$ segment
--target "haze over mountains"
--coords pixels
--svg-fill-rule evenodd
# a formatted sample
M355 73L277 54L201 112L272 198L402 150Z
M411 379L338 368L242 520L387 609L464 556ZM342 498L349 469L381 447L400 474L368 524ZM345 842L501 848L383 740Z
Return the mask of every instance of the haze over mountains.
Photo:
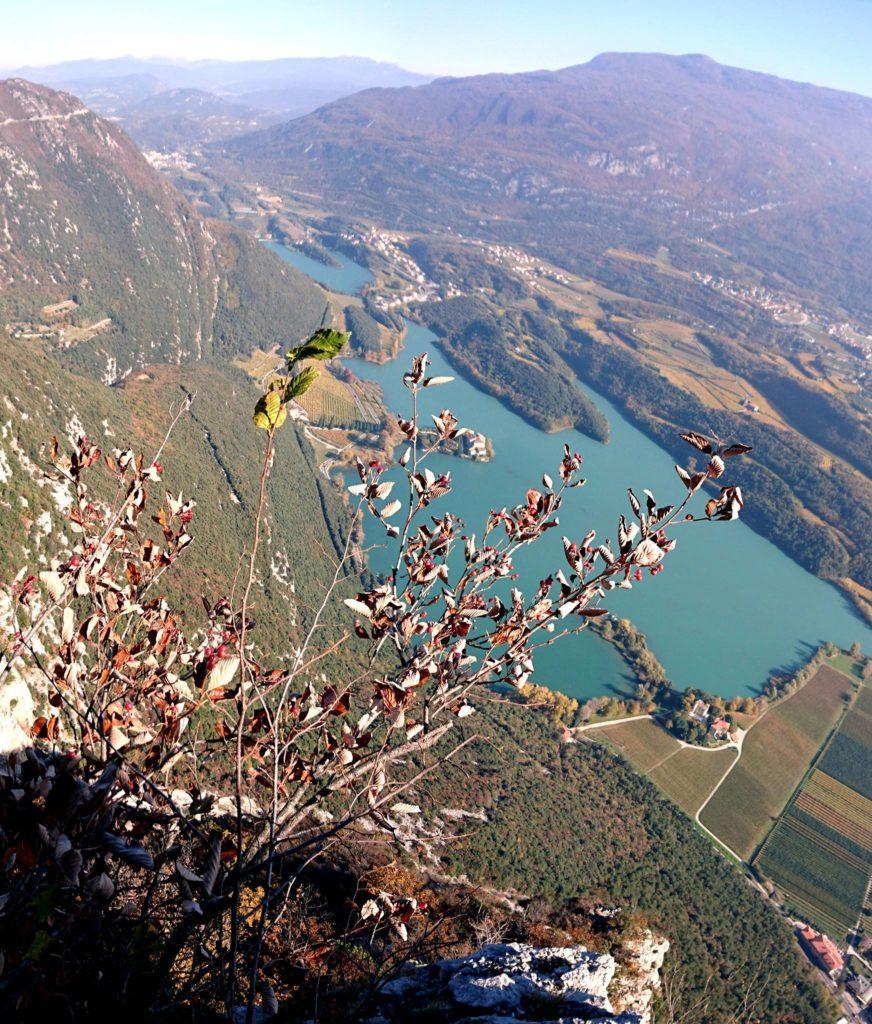
M76 60L43 67L28 66L0 72L0 77L17 77L74 93L96 112L117 119L143 148L170 150L230 136L302 115L338 98L372 87L397 87L426 83L431 77L361 57L306 58L242 61L177 61L160 58L145 59L122 57L104 60Z
M872 99L796 83L720 65L705 57L606 53L586 64L557 71L438 80L419 88L373 89L335 102L307 116L230 142L225 151L246 170L285 186L325 195L337 209L380 217L386 224L407 229L446 228L530 245L563 264L589 270L597 256L619 243L653 252L660 243L697 251L700 264L714 260L698 243L721 245L774 278L785 277L800 287L826 287L836 301L857 312L870 311L866 274L870 259L870 188L872 184Z

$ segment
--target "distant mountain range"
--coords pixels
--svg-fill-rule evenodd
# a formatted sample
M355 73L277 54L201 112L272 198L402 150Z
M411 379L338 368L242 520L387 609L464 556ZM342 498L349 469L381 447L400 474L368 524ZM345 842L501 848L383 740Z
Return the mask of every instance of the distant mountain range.
M256 61L180 61L123 57L114 59L70 61L43 67L25 66L0 73L72 92L97 112L119 121L142 147L168 151L231 136L305 114L339 98L370 87L396 87L423 84L431 79L390 64L357 57L319 58L292 58Z
M867 275L872 255L872 99L723 66L705 57L649 54L605 54L584 65L553 71L443 79L415 88L371 89L337 101L304 117L232 140L222 151L251 175L325 196L334 209L373 217L403 229L448 229L531 246L569 268L586 269L608 248L623 244L648 253L665 243L675 250L700 249L700 242L722 246L775 280L785 278L802 288L827 290L833 300L856 312L871 312Z

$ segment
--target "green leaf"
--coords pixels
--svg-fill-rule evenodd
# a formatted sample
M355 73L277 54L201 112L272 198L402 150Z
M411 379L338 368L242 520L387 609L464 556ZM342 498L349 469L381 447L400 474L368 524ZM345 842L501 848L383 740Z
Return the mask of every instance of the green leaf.
M309 389L316 378L320 375L320 371L310 366L305 369L290 379L286 387L284 395L286 401L301 396Z
M302 345L290 350L287 354L288 364L307 359L328 360L337 356L349 339L349 334L345 332L340 332L330 328L322 328L317 331Z
M260 429L267 430L280 427L286 418L287 412L281 394L277 391L270 391L258 400L253 417L254 424Z

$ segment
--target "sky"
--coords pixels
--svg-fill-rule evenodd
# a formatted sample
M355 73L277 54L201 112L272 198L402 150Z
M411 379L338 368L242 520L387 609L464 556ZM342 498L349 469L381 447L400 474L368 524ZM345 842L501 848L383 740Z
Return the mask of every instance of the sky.
M670 53L704 53L721 62L799 80L872 95L872 0L555 0L235 0L0 0L0 68L120 55L237 59L358 55L399 64L417 72L454 75L561 67L584 62L602 51L656 51Z

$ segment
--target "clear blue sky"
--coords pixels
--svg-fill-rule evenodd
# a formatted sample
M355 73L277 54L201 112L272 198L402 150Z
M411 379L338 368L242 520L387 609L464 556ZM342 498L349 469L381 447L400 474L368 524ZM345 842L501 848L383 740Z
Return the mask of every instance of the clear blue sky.
M872 95L872 0L563 0L245 0L0 0L0 68L86 57L146 56L242 58L355 54L398 63L414 70L458 75L497 70L515 71L580 63L605 50L705 53L721 62Z

